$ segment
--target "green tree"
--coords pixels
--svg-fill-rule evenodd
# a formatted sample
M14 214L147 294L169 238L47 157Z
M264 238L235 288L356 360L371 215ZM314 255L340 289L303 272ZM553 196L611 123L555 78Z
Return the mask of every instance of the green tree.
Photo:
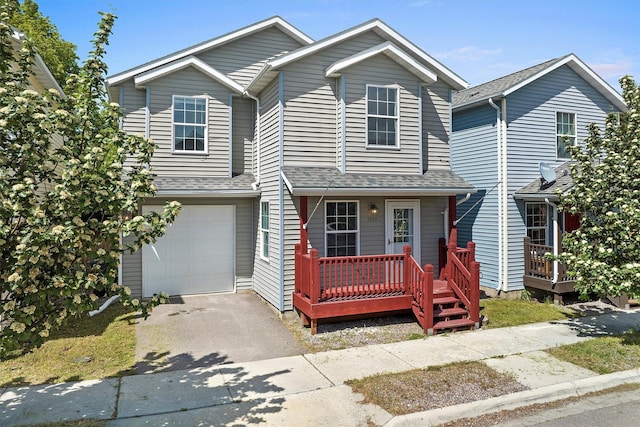
M0 2L9 12L6 22L23 32L34 44L37 51L60 86L65 88L67 77L79 71L78 58L76 52L76 47L73 43L63 40L55 24L51 22L49 18L42 15L36 2L32 0L23 0L20 4L19 0L0 0Z
M570 147L571 155L576 162L571 168L573 186L565 195L559 194L562 210L581 215L580 228L564 236L563 243L566 252L559 257L567 264L569 273L576 276L576 288L584 297L590 294L619 296L623 292L634 298L640 297L640 90L632 78L627 76L620 80L627 109L626 113L610 114L607 119L604 132L592 123L583 148Z
M154 195L153 175L149 167L154 147L153 142L140 136L127 135L118 127L121 113L118 105L106 101L105 79L107 68L103 58L115 16L104 13L93 41L94 49L78 73L69 79L65 95L52 90L42 94L30 89L29 80L34 60L34 51L26 42L17 54L11 43L12 30L5 22L6 14L0 18L0 358L10 353L40 345L52 330L71 316L77 316L99 307L99 295L119 295L124 303L140 309L145 317L155 305L164 302L167 294L157 295L147 301L131 300L129 288L116 284L120 256L123 252L136 250L161 236L180 210L180 203L168 202L162 213L135 214L142 199ZM123 248L120 235L131 235L131 244Z

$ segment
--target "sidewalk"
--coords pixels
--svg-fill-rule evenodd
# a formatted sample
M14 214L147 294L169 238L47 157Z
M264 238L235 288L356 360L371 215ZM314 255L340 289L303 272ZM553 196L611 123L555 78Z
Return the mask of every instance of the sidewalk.
M461 418L574 396L630 382L640 382L640 368L604 376L555 359L541 350L640 327L640 310L615 312L598 316L507 328L489 329L436 336L425 339L249 362L178 371L72 383L0 389L0 425L11 426L87 418L109 420L106 426L149 426L242 425L257 424L279 426L362 426L368 423L387 426L414 426L435 425ZM476 402L395 417L375 405L358 403L362 399L344 384L345 380L386 372L397 372L461 361L481 360L498 371L512 372L529 390Z

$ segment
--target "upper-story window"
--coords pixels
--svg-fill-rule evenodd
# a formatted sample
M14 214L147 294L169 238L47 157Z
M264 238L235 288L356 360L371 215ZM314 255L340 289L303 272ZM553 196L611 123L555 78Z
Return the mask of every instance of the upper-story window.
M557 146L557 158L562 159L568 159L572 157L566 147L575 145L576 141L576 134L575 113L556 112L556 124Z
M207 99L203 97L193 97L173 96L173 152L198 153L207 153L206 137L207 121Z
M390 147L397 147L399 144L399 105L398 88L394 87L380 86L376 86L369 85L367 88L367 146Z

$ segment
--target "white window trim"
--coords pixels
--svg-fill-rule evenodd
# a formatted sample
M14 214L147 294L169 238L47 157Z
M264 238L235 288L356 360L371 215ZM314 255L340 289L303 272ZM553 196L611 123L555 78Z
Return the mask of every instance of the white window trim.
M265 261L269 262L269 253L265 257L264 250L264 233L267 232L267 245L271 244L270 243L270 221L271 217L270 212L270 201L260 201L259 228L259 248L260 258ZM263 212L262 209L263 204L267 204L267 216L268 223L266 229L262 227ZM269 245L267 248L269 252Z
M551 216L552 214L550 206L544 202L525 202L525 225L526 235L529 236L529 230L532 229L540 230L543 229L545 230L545 239L544 246L552 246L552 241L553 237L550 232ZM528 219L528 209L529 205L537 205L546 206L546 224L543 226L536 226L530 227L527 225ZM539 244L541 243L531 242L534 244Z
M208 148L209 108L209 97L205 95L192 96L190 95L172 95L171 114L171 150L172 154L187 155L193 155L197 156L208 155ZM175 130L174 113L175 99L178 98L188 98L205 99L205 112L204 137L204 151L190 150L175 150Z
M365 145L367 149L396 150L400 149L400 129L401 123L400 119L401 99L400 95L401 93L400 86L396 84L386 85L366 84L365 93ZM385 145L369 144L368 133L369 130L368 125L368 118L370 117L368 109L368 93L370 87L381 88L392 88L396 90L396 97L397 109L395 118L397 123L396 128L396 138L395 145ZM395 116L387 116L371 115L373 117L392 118Z
M360 210L360 204L358 200L325 200L324 213L323 218L323 222L324 250L324 254L327 258L327 234L338 234L342 233L349 232L356 234L356 256L360 256L360 217L361 219ZM357 226L357 230L343 230L337 231L333 233L327 231L326 223L327 219L327 205L330 203L349 203L351 202L356 203Z
M569 135L559 134L557 130L558 120L558 114L568 114L573 115L574 123L574 130L575 134L573 136L575 138L574 143L576 146L578 143L578 118L577 113L573 112L560 110L556 110L554 116L554 122L555 130L554 128L555 140L555 152L557 160L571 160L571 157L559 157L558 152L557 141L559 136L572 136Z

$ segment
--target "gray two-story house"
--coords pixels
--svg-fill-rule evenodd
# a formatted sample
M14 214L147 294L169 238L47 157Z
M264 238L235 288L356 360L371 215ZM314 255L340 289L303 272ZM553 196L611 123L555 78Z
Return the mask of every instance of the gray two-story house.
M451 158L453 170L476 187L479 191L457 209L460 241L473 240L476 244L476 258L482 265L481 286L490 293L519 291L529 286L554 292L557 296L573 290L573 284L562 265L548 261L543 254L560 252L562 233L579 227L579 218L557 212L557 190L565 191L572 184L567 163L571 160L566 146L581 143L588 136L587 127L592 122L603 128L607 114L626 110L622 96L617 92L573 53L458 92L453 95L453 130L451 142Z
M377 18L316 42L279 17L274 17L108 77L109 95L123 107L123 129L152 138L157 147L152 162L158 193L139 208L143 211L156 209L167 200L180 200L183 211L162 239L123 259L121 281L143 298L159 291L182 295L252 289L280 311L291 310L294 281L294 246L305 232L305 243L326 257L398 253L408 244L419 263L438 264L438 239L443 237L451 219L443 216L452 196L474 192L474 187L451 171L449 156L451 94L468 86L464 80Z

